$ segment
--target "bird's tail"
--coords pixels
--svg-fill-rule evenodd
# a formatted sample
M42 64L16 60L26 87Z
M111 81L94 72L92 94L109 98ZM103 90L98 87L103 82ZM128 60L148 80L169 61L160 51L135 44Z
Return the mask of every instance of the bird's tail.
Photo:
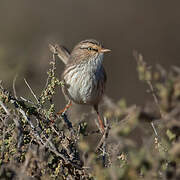
M56 44L55 45L49 44L49 48L52 53L56 55L62 60L65 65L67 64L69 59L70 55L69 51L63 46Z

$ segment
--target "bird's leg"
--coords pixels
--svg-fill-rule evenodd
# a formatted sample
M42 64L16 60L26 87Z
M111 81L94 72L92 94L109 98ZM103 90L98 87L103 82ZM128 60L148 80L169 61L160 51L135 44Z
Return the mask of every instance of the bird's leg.
M61 110L56 114L58 115L63 114L72 106L72 102L70 100L63 110Z
M103 135L105 130L103 121L100 116L99 113L97 113L98 117L99 124L101 129L101 133L102 131Z
M100 131L104 134L105 129L104 126L103 120L101 118L98 110L98 106L94 106L94 108L97 114L98 118L99 125L100 127Z

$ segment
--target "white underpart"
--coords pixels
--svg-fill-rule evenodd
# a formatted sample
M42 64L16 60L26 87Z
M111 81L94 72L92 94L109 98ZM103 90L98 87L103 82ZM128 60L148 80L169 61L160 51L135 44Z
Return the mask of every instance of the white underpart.
M101 67L102 69L103 54L101 54L95 59L90 60L89 59L88 64L84 63L79 64L78 72L76 72L77 70L76 68L72 70L64 76L64 79L67 85L69 86L67 91L72 99L73 100L77 103L91 104L92 101L96 101L96 99L100 98L99 95L102 94L98 91L94 89L97 88L97 84L93 84L95 83L93 82L98 82L99 74L97 77L97 73L103 73L102 72Z

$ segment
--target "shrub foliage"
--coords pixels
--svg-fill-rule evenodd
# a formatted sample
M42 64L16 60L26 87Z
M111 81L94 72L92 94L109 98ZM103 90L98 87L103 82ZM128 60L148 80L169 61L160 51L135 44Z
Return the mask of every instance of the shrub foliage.
M148 92L152 94L152 102L144 102L144 107L139 107L135 105L127 106L125 100L121 100L115 103L111 101L108 97L104 97L104 109L103 116L105 121L106 129L105 134L102 136L99 130L88 130L86 120L82 120L76 123L64 113L58 116L55 110L55 104L53 98L56 92L56 88L64 85L56 76L56 67L54 55L50 63L46 85L39 96L35 95L29 84L25 81L30 91L34 97L34 100L21 97L17 97L15 87L12 93L4 87L2 81L0 85L0 179L82 179L128 179L132 180L141 179L180 179L180 97L180 69L177 67L172 67L168 73L159 65L153 69L146 64L141 54L134 52L134 57L137 63L137 70L140 81L144 82L147 87ZM93 146L87 138L94 137L98 144Z

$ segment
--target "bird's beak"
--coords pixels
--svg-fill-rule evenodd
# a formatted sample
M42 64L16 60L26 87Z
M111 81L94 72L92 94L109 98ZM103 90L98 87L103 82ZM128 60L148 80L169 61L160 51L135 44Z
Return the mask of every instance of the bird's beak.
M100 51L101 53L110 52L112 50L108 49L101 48Z

